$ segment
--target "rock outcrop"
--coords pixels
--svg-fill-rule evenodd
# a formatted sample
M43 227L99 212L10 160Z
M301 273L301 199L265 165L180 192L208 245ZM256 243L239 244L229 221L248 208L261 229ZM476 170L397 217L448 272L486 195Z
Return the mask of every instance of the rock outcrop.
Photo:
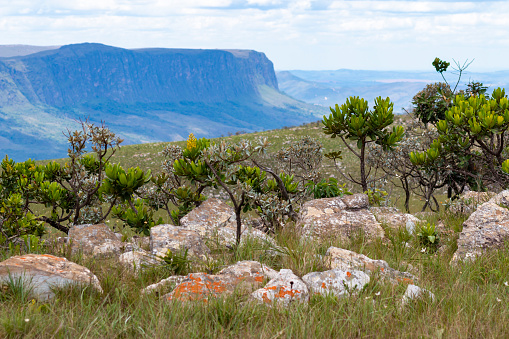
M241 293L248 293L261 286L265 279L276 276L276 272L266 266L254 261L242 261L224 269L215 275L203 273L192 273L183 278L173 291L163 296L166 300L171 301L175 300L184 301L191 301L195 300L206 301L210 298L228 295L234 292Z
M458 248L451 261L453 263L463 260L470 260L484 253L487 249L500 247L509 237L509 191L503 191L492 198L487 202L478 207L463 224L463 229L457 241Z
M124 245L110 228L104 224L98 224L94 225L90 224L86 224L82 225L78 225L74 226L70 229L68 234L72 252L76 253L80 251L86 256L103 257L118 257L123 251Z
M408 229L407 224L412 223L414 224L414 228L421 220L413 215L407 213L403 213L396 208L392 207L372 207L368 210L373 213L378 222L383 223L389 227L395 229L405 227Z
M323 272L314 272L304 275L302 279L308 287L311 293L324 295L331 294L340 297L347 293L361 290L365 285L369 283L370 279L369 275L362 271L356 270L348 270L335 269Z
M272 305L278 305L287 306L293 302L309 302L309 291L307 285L289 269L283 269L262 288L255 291L251 294L251 298L265 304Z
M327 267L331 269L339 269L344 271L359 270L364 272L369 275L373 274L375 272L384 279L388 279L393 284L404 283L412 284L418 279L410 273L396 270L390 267L386 261L382 260L374 260L364 255L353 252L348 250L335 247L330 247L327 251L324 257L324 262Z
M65 287L71 285L89 285L102 292L99 281L95 275L88 269L75 263L69 261L65 258L44 254L39 255L33 254L28 254L20 256L13 256L0 263L0 284L4 286L8 289L10 283L20 284L21 282L32 297L42 301L52 298L54 296L53 287Z
M317 199L305 202L300 211L298 225L302 228L304 237L330 237L343 239L347 239L353 235L359 234L363 234L366 238L371 239L378 237L383 237L384 233L382 228L368 208L368 197L364 194L357 194L349 196L332 198Z
M205 244L199 233L195 231L181 227L167 224L154 226L150 230L150 249L152 254L157 256L164 257L169 250L175 253L180 253L187 250L189 256L194 258L205 259L210 253L210 249Z

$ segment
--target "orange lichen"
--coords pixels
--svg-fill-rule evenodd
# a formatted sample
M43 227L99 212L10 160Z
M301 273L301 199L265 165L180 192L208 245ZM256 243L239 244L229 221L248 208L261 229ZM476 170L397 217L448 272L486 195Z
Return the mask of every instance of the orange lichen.
M326 285L324 281L321 286L323 289L326 289Z
M348 278L350 278L352 274L351 273L347 271L346 274Z

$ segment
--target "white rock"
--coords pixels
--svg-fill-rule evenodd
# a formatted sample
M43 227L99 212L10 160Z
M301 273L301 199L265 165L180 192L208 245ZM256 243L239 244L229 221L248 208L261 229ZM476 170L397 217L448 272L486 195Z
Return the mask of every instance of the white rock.
M276 277L268 282L266 286L253 292L251 295L252 298L260 302L271 305L280 305L287 306L293 302L309 302L309 291L305 283L289 269L282 269L277 275Z
M432 301L435 301L435 295L431 292L425 289L423 289L415 285L410 284L407 288L404 295L403 296L401 302L402 305L406 305L411 300L413 300L421 297L427 294Z
M370 277L364 272L356 270L351 270L347 271L338 269L334 269L323 272L313 272L305 275L301 278L306 284L311 292L322 295L333 294L340 297L346 293L356 290L361 290L370 281Z

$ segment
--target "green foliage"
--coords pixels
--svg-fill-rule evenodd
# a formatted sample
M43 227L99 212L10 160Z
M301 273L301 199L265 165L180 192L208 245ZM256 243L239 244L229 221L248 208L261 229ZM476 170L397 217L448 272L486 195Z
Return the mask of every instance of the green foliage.
M163 220L161 216L156 222L153 218L154 212L145 205L142 199L136 199L132 206L126 203L124 203L117 205L112 208L112 213L117 217L123 221L128 225L133 228L140 233L147 236L150 235L150 228L156 225L162 224Z
M145 174L139 167L133 168L129 168L126 172L118 163L113 165L107 165L105 169L106 177L102 185L101 190L102 192L119 198L122 202L131 200L131 198L141 186L149 182L151 175L150 170Z
M446 168L453 173L457 173L460 178L464 178L472 185L477 186L480 178L482 183L494 185L501 187L507 187L507 176L501 171L508 166L503 164L507 158L505 144L509 127L509 101L506 96L504 89L498 88L493 91L492 98L488 100L484 95L478 96L472 96L467 99L462 96L455 96L454 105L445 113L445 119L439 121L436 126L439 137L431 144L429 149L422 152L410 152L410 159L415 165L427 168Z
M425 124L429 123L434 124L440 120L445 118L445 113L449 108L452 102L452 92L448 84L444 83L436 83L428 85L414 96L412 100L413 108L413 115Z
M403 126L393 126L391 131L388 127L394 122L393 105L389 98L383 99L379 97L375 99L375 105L373 110L369 110L367 101L358 97L350 97L344 104L340 106L336 104L335 108L330 107L331 115L323 117L323 132L333 138L340 137L345 144L349 149L360 161L360 180L354 179L350 174L350 180L355 183L361 185L363 192L367 190L370 172L366 170L366 145L372 142L381 146L385 150L392 149L402 139L404 132ZM347 140L356 141L357 151L350 147Z
M173 274L178 275L185 275L189 273L191 261L188 257L188 248L177 252L173 252L169 249L164 257L159 257L164 261L166 265Z
M306 184L307 189L308 193L312 195L314 199L327 198L336 197L340 197L344 195L349 195L353 194L347 189L346 184L339 184L336 178L329 178L327 179L323 179L319 182L315 184L315 183L311 181Z
M439 244L439 237L437 232L435 228L435 223L427 223L420 226L416 233L416 237L419 245L424 247L427 251L431 252L435 252L438 248Z
M385 191L384 191L377 188L373 190L369 189L363 193L367 194L370 206L380 206L385 202L388 195L389 194Z

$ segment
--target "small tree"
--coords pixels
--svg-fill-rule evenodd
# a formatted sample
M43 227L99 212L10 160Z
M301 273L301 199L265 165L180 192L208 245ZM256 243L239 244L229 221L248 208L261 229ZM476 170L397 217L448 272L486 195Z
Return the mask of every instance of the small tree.
M453 107L446 112L444 120L440 120L437 124L438 137L431 145L429 149L423 152L410 152L410 158L413 163L424 168L431 168L446 169L457 176L468 179L469 184L478 188L488 184L498 188L507 187L508 178L502 171L503 164L507 158L507 144L509 125L509 101L505 95L505 90L498 88L493 91L491 100L486 99L484 95L466 98L460 95L456 96Z
M369 110L367 101L358 97L350 97L345 104L339 106L336 104L335 108L330 107L331 113L328 117L324 116L323 121L323 132L333 138L340 137L345 145L360 161L360 179L356 179L350 174L347 176L338 169L343 176L348 180L361 186L364 192L368 190L368 184L379 179L379 178L370 179L371 168L366 162L366 148L369 143L375 143L379 145L384 149L390 149L400 141L404 133L403 127L399 126L393 126L392 131L387 128L394 122L393 105L389 98L383 99L379 97L375 99L375 104L373 110ZM349 144L347 140L356 141L357 151ZM340 154L337 152L330 157L335 158Z

